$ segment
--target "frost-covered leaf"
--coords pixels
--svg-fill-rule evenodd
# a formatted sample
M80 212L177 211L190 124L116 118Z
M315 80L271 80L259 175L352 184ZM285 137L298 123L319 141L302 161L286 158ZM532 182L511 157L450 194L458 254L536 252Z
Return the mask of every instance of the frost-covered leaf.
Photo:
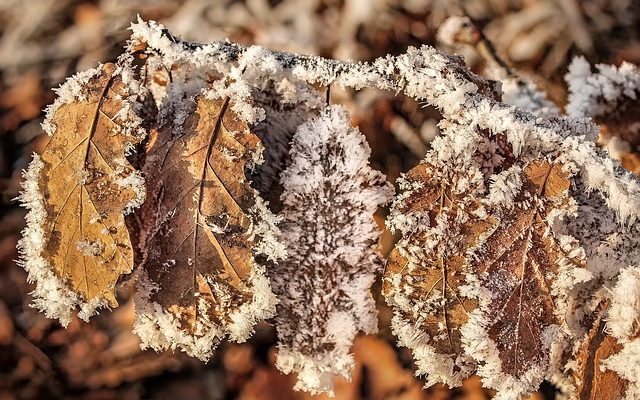
M142 244L144 256L140 288L136 303L137 311L135 330L145 345L158 349L179 347L188 353L203 359L209 358L214 347L226 334L235 340L244 341L252 332L256 320L271 316L274 311L274 300L263 267L256 264L253 255L256 239L257 222L253 215L262 206L257 202L255 193L245 178L245 168L254 162L261 149L259 140L233 110L233 103L228 97L214 98L200 95L194 99L183 99L183 103L196 102L185 120L160 126L149 146L144 171L148 178L149 199L141 208L148 232Z
M143 180L126 159L127 154L139 143L144 135L139 119L134 113L138 95L138 87L127 67L107 64L100 68L82 73L70 79L57 90L59 98L48 110L48 117L42 127L52 136L42 155L35 157L26 173L22 201L30 209L23 238L20 243L23 265L29 273L29 279L36 282L35 305L51 317L58 318L64 326L69 323L72 309L80 308L79 316L84 319L94 314L98 307L114 307L118 304L115 297L115 286L120 276L130 272L133 267L133 252L124 217L142 202L145 194Z
M460 327L467 322L469 313L476 307L476 302L462 295L460 286L466 284L463 266L466 253L477 244L479 237L497 221L485 217L479 198L484 192L484 179L479 169L464 170L429 158L402 177L399 185L404 191L393 206L391 227L401 229L403 237L391 254L385 269L383 291L394 312L392 323L393 332L399 337L399 344L413 349L419 373L427 375L427 385L440 382L457 387L474 369L473 362L463 354Z
M604 398L616 400L627 399L637 399L640 395L640 268L630 266L620 270L615 285L609 290L604 291L593 315L586 319L593 325L581 340L574 357L567 365L577 388L577 397L581 399L595 399Z
M274 291L280 301L277 307L276 325L279 339L277 365L282 372L298 372L297 388L313 393L324 392L332 393L335 375L349 378L354 361L349 349L357 332L373 333L377 331L377 312L370 288L382 264L375 250L380 231L372 216L379 206L390 200L392 190L382 174L370 168L368 162L370 151L364 136L352 126L347 110L341 106L330 106L298 128L291 145L291 161L280 177L284 190L282 197L282 241L286 244L288 256L269 269Z
M561 337L560 327L563 323L563 315L559 313L561 300L556 281L563 270L582 267L584 261L579 253L569 253L562 239L554 235L550 225L554 218L571 207L572 201L568 194L570 183L569 174L563 170L562 164L541 159L530 162L517 174L512 177L520 188L519 193L509 203L499 202L489 212L501 221L496 229L487 234L477 249L468 256L469 266L477 275L477 291L481 306L473 314L469 323L463 330L469 354L480 364L478 370L484 381L515 396L527 391L535 390L545 376L549 367L551 350ZM517 173L521 169L515 165L514 169Z
M616 373L618 381L623 381L619 386L625 389L624 399L640 399L640 267L630 266L621 270L616 284L610 292L610 306L607 314L606 329L608 340L616 343L617 353L603 359L600 367L604 374L609 373Z

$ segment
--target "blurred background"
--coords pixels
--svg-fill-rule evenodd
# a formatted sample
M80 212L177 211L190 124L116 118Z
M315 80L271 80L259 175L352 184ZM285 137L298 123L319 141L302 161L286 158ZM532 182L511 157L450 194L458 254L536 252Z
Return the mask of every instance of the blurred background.
M207 365L180 354L140 351L138 339L130 332L134 314L129 285L123 284L119 292L121 307L110 313L104 312L89 324L74 320L66 330L29 307L31 290L23 270L15 264L16 249L25 213L14 200L20 189L21 172L30 160L30 155L43 147L47 139L41 133L42 109L54 99L53 91L68 75L117 58L129 34L127 27L137 16L160 21L185 39L206 42L228 38L243 44L262 44L275 49L353 60L372 60L378 56L403 53L407 47L428 44L465 55L468 65L481 74L485 61L470 47L442 48L436 41L437 28L450 15L467 15L483 30L501 56L523 76L531 80L562 108L567 96L563 76L573 55L584 54L589 61L619 64L622 60L640 64L640 0L184 0L120 0L82 1L60 0L0 0L0 399L307 399L311 396L292 391L293 377L280 375L273 366L275 336L273 326L262 324L248 344L224 344ZM332 99L350 106L355 122L367 136L372 148L372 164L393 179L416 164L428 149L430 140L437 134L438 111L395 94L369 90L356 92L334 90ZM492 393L482 389L476 377L454 391L438 386L423 390L420 380L413 377L411 355L405 350L396 348L388 327L389 313L380 299L380 336L358 338L353 350L358 364L351 382L339 381L336 399L489 399ZM547 384L533 399L553 398L554 388ZM382 252L389 252L395 239L386 232L381 243Z

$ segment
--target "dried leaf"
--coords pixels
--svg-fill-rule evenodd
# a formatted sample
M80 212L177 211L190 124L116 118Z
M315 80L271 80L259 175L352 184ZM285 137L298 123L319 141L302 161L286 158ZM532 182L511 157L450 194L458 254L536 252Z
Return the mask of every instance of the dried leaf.
M604 301L599 308L597 317L591 329L586 336L575 356L575 363L573 368L573 376L577 389L577 398L581 400L596 399L622 399L629 382L619 377L614 371L602 368L601 361L606 359L610 356L619 352L623 346L616 339L605 332L606 321L605 317L609 301Z
M462 296L460 286L466 284L463 266L465 253L477 244L478 238L496 222L491 218L483 218L482 207L477 197L484 187L480 171L440 168L425 162L408 172L402 184L413 188L394 208L394 212L410 218L423 215L426 221L410 233L404 232L406 236L392 252L385 271L383 291L388 301L394 308L393 324L395 333L400 337L402 344L411 347L415 353L425 353L417 360L420 371L429 375L427 385L437 382L443 382L451 386L457 386L474 370L463 354L460 327L468 321L468 313L476 307L476 301Z
M154 193L141 210L149 219L146 223L152 227L142 246L145 257L142 264L148 281L143 289L151 290L149 299L137 298L139 310L135 328L145 344L154 348L181 347L190 354L206 359L219 339L228 333L237 340L245 339L252 330L255 317L272 312L273 304L268 282L261 274L253 259L252 217L248 215L256 205L255 193L244 177L246 165L252 164L260 147L259 140L236 115L228 98L212 100L200 95L196 100L196 109L177 130L170 124L160 128L148 151L148 161L144 169L149 177L149 193Z
M36 305L66 325L69 321L70 309L80 305L80 316L87 319L100 306L116 307L115 285L121 275L130 272L133 266L133 251L123 217L144 198L142 179L125 158L129 150L142 140L137 128L137 121L131 110L129 87L120 74L121 68L109 63L98 71L90 71L84 86L79 86L78 93L69 95L69 86L79 82L72 80L58 91L61 98L51 113L51 119L45 123L55 132L41 157L37 157L28 171L22 199L31 210L31 217L22 242L24 265L38 285L36 292ZM32 185L31 179L37 179L37 188Z
M520 380L521 387L512 387L514 395L520 390L524 392L536 389L544 377L549 362L551 347L559 340L558 328L563 322L558 315L561 308L558 304L560 300L555 281L564 267L581 267L584 261L577 255L567 256L565 249L551 229L550 220L556 212L569 206L569 177L560 164L543 160L530 162L522 171L522 188L511 205L490 213L500 218L500 225L487 236L478 249L469 258L470 265L477 273L480 286L481 313L475 314L470 326L465 328L468 339L474 336L473 329L477 329L490 340L492 350L475 352L471 350L480 343L472 339L468 345L470 354L480 363L479 373L489 386L509 384L510 379Z

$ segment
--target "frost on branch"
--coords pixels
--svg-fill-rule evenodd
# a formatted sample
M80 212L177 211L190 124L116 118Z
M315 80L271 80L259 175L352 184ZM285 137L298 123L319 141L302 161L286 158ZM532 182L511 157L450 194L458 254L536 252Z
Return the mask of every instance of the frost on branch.
M598 72L591 72L591 67L583 57L576 57L570 66L566 78L570 91L567 108L567 112L570 116L581 117L591 117L601 128L599 142L608 150L612 157L619 160L628 169L636 173L640 173L640 123L637 118L640 107L640 68L624 61L619 67L601 64L596 66Z
M244 341L250 336L255 322L274 315L275 300L263 267L254 260L254 249L263 238L258 237L264 207L245 178L245 169L253 165L261 149L259 140L233 110L234 102L213 92L207 96L203 94L182 100L194 110L184 120L159 126L149 146L144 171L147 176L149 197L141 209L148 232L141 245L144 256L136 305L135 332L141 337L143 345L158 349L179 348L196 357L208 359L217 343L227 335L235 341Z
M543 117L557 116L559 111L556 105L548 99L546 94L537 88L534 83L517 76L497 54L492 44L484 35L481 29L474 24L468 17L451 16L441 25L438 31L438 40L447 47L473 46L486 63L484 70L485 75L502 83L502 99L504 103L516 106L521 109Z
M127 66L107 64L100 68L88 71L70 79L56 91L59 97L49 111L43 127L52 137L42 155L36 155L25 174L24 190L19 198L29 211L23 237L19 244L22 264L29 274L28 279L35 282L34 305L45 312L48 317L57 318L65 326L69 323L72 311L78 308L80 318L87 319L100 307L116 307L115 284L120 276L130 272L133 267L133 249L123 217L143 201L145 194L142 178L125 158L144 136L140 118L136 115L139 97L142 93Z
M324 392L332 393L334 376L350 377L353 359L349 351L357 331L372 333L377 332L377 314L370 288L382 263L375 250L380 232L372 216L376 209L390 200L392 190L382 174L371 169L368 164L370 150L364 136L352 126L347 110L341 106L329 106L315 117L301 125L294 136L291 148L291 161L282 174L282 241L286 243L288 256L269 269L273 289L280 301L277 307L276 325L279 339L277 365L282 372L298 372L297 388L313 393Z

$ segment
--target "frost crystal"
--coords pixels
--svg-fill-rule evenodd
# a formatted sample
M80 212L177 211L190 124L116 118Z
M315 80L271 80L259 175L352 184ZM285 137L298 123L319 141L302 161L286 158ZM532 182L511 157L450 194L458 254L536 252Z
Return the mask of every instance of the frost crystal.
M377 331L375 302L370 291L375 275L381 269L381 261L375 250L380 233L372 214L391 198L392 190L382 174L371 169L368 164L370 150L363 135L353 127L346 109L340 106L331 106L300 126L293 138L290 163L282 174L281 180L283 185L282 240L287 246L288 257L269 270L274 290L279 299L276 322L279 340L277 366L285 373L298 372L298 382L295 387L314 393L321 392L333 393L333 376L349 377L353 361L349 351L357 331L373 333Z
M614 371L620 377L628 382L624 399L634 400L640 398L640 268L636 266L631 266L622 270L619 275L618 281L610 294L611 304L608 314L606 330L622 344L622 350L602 361L602 368Z
M640 267L627 267L620 272L617 283L611 292L611 296L612 300L608 315L607 327L610 334L620 340L625 341L631 338L640 337Z
M607 65L596 65L597 71L592 73L589 65L583 57L576 57L570 66L566 78L570 91L567 108L567 113L572 116L592 118L600 127L600 135L597 141L606 148L611 156L619 161L628 169L636 173L640 173L640 123L637 119L637 111L640 106L640 68L632 64L624 62L618 67Z
M34 154L33 160L23 175L24 180L22 184L23 190L19 198L23 206L29 210L26 219L27 225L22 233L22 238L18 244L22 261L21 264L28 274L28 281L37 283L33 294L35 307L44 311L47 317L59 319L63 326L67 326L71 319L71 311L80 301L79 296L55 275L48 263L42 256L45 243L44 232L41 225L46 223L47 216L43 200L43 196L39 187L38 180L40 172L44 166L39 155Z
M591 117L600 116L612 111L620 103L626 98L635 99L640 95L640 72L637 66L624 62L618 67L602 64L596 65L598 73L592 73L589 63L582 57L576 57L569 67L569 71L565 77L569 87L569 96L567 108L567 115L578 117Z

